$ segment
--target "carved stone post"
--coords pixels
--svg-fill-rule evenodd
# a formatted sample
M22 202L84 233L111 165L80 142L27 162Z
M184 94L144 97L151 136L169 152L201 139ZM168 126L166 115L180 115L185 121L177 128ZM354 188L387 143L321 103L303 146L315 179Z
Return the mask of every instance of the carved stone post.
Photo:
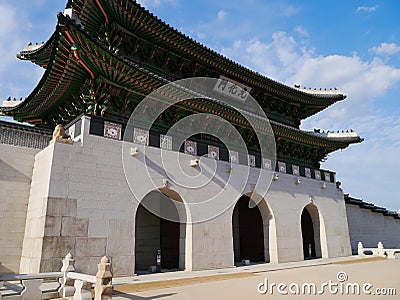
M61 278L61 285L58 291L60 296L63 297L69 297L74 295L74 284L73 280L67 278L68 271L69 272L75 272L74 261L73 257L71 253L68 253L62 261L63 266L62 264L61 272L63 272L63 278Z
M364 254L363 251L363 246L362 242L358 242L358 255L363 255Z
M92 300L92 295L90 291L91 284L85 281L77 279L75 279L74 283L74 287L75 291L73 295L73 300Z
M22 290L21 295L21 300L41 300L42 298L42 292L39 286L43 283L43 279L30 279L28 280L22 280L22 285L24 289Z
M109 259L105 256L104 256L98 265L98 271L96 275L95 294L95 300L107 300L112 299L112 293L113 289L112 284L112 279L113 275L111 271L111 264Z
M384 253L384 247L381 241L379 241L377 247L378 245L378 250L377 252L378 256L385 256Z

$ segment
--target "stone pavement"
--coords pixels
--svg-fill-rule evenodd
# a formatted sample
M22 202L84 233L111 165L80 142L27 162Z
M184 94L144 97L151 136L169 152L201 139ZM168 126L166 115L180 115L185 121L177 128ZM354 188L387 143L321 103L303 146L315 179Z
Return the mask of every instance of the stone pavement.
M166 299L170 300L225 299L284 299L288 297L294 297L300 299L318 298L327 299L399 299L400 291L400 260L389 260L381 258L365 258L354 256L353 257L325 260L318 260L290 263L253 265L227 269L187 272L177 272L143 275L133 277L115 278L114 285L115 295L113 299L121 300L126 299ZM277 285L281 283L286 285L285 289L281 284L281 292L277 291L277 286L273 286L274 282ZM392 288L396 289L396 295L376 295L380 293L393 293ZM261 283L260 290L267 293L261 294L256 290ZM315 296L313 288L310 284L315 285ZM296 295L285 295L285 293L290 294L296 293ZM265 285L270 288L265 291ZM356 287L360 287L359 294ZM330 281L333 286L328 286ZM295 289L299 286L299 292ZM288 289L292 283L291 290Z

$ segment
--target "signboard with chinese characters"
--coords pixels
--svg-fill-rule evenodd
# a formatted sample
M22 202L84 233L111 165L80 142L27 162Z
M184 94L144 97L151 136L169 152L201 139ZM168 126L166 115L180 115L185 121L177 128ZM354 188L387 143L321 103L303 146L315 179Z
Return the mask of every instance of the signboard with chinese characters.
M252 89L242 84L221 75L214 87L214 91L215 91L226 96L232 97L238 100L245 102L247 99Z

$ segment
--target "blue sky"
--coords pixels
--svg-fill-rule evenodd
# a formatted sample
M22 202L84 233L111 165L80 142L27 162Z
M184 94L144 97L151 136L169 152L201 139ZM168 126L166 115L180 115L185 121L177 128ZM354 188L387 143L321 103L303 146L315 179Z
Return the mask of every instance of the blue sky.
M318 128L329 130L354 129L366 140L362 143L331 154L322 167L337 172L337 179L341 181L344 191L354 196L394 210L400 209L399 185L397 176L400 169L400 24L400 1L394 0L369 1L347 0L323 1L308 0L304 1L288 0L273 1L251 0L246 1L226 0L219 1L141 0L141 4L163 20L196 40L238 62L269 77L289 85L300 84L307 87L326 88L336 87L348 96L345 100L302 122L301 128L307 130ZM21 62L14 56L29 42L41 42L47 40L55 29L56 13L63 10L67 0L58 1L50 0L18 1L0 0L2 15L0 22L0 99L26 97L33 89L43 74L43 70L28 62Z

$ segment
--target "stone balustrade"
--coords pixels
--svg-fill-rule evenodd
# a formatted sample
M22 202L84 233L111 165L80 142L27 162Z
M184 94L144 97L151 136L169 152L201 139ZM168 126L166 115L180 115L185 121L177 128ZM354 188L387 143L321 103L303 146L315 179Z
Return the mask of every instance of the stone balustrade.
M92 288L94 287L94 300L106 300L112 298L112 279L111 264L108 258L104 256L98 265L98 271L95 276L75 272L74 261L72 254L68 253L62 261L63 264L60 272L43 273L35 274L20 274L0 275L0 300L38 300L59 298L60 297L75 300L92 300ZM47 289L42 288L44 283L48 284L51 288ZM51 280L53 284L50 284Z
M383 246L382 242L378 242L377 248L364 248L362 242L358 242L358 255L364 255L362 256L369 255L382 257L386 257L391 259L395 259L397 253L400 254L400 249L387 249ZM367 254L367 253L371 253L372 254Z

